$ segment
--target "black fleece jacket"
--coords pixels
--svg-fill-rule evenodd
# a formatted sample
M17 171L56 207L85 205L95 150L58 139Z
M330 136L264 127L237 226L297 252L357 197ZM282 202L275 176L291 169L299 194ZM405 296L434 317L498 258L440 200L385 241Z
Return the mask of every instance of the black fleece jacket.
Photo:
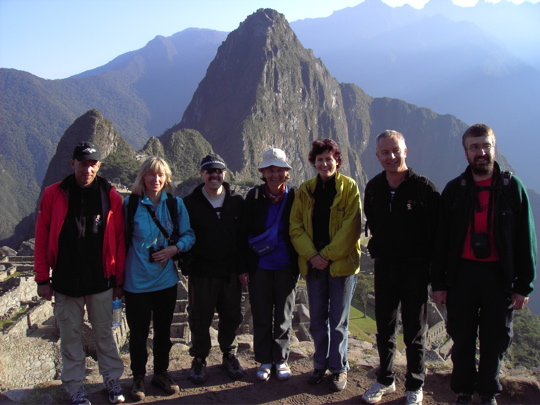
M392 199L385 171L379 174L369 181L365 190L364 208L367 221L366 227L369 227L372 237L367 245L371 256L376 259L395 261L421 259L430 259L437 227L440 195L435 185L425 177L417 174L409 168L405 179L397 188Z
M244 206L244 200L242 196L230 189L230 185L224 181L225 195L220 217L218 217L214 209L202 192L203 183L196 187L190 195L186 196L183 200L190 217L190 224L196 235L196 241L191 250L194 257L193 269L189 276L225 278L246 272L244 254L244 248L241 242L241 224Z
M528 297L533 290L533 282L536 276L537 246L533 215L526 190L522 182L516 176L512 176L509 188L506 192L500 180L500 166L495 162L495 173L496 178L493 213L494 224L493 229L497 251L499 255L505 278L505 288L508 293L514 292ZM432 269L432 286L434 291L445 291L454 284L456 273L475 202L473 193L475 185L470 166L466 171L448 183L442 193L441 200L440 224Z

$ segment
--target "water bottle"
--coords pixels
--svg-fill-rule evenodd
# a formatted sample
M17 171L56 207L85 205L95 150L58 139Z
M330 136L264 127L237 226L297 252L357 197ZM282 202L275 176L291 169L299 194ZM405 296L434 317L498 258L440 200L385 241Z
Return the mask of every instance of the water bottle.
M121 326L122 316L122 300L117 298L118 299L113 300L112 303L112 326L115 327Z

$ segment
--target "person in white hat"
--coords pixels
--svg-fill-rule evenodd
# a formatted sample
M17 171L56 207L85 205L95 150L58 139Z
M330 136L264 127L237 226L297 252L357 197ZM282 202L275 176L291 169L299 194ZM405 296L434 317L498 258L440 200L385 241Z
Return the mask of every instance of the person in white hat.
M244 231L245 239L250 245L247 261L248 273L240 274L240 281L245 286L249 286L251 308L253 319L254 351L256 361L260 363L256 376L260 381L268 381L274 369L277 380L288 380L291 376L291 371L287 363L290 350L290 334L295 298L295 289L299 274L297 260L297 254L291 242L288 230L290 213L294 197L294 189L287 184L291 167L288 163L284 150L272 148L263 153L262 162L258 169L262 175L261 180L265 183L248 191L245 202Z

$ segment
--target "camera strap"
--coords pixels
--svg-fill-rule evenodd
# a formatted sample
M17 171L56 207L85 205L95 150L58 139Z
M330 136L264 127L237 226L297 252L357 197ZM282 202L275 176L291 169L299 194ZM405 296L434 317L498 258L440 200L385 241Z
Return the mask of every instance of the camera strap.
M161 224L158 219L154 211L149 205L145 204L143 204L149 213L153 221L165 237L166 240L170 241L169 236L169 234Z
M486 231L489 236L491 231L493 219L492 218L493 213L494 195L494 190L495 176L492 175L491 186L475 186L473 189L473 195L475 207L472 211L471 226L471 235L475 234L475 212L480 212L481 206L479 196L479 191L488 191L489 193L488 207L487 222L487 229Z

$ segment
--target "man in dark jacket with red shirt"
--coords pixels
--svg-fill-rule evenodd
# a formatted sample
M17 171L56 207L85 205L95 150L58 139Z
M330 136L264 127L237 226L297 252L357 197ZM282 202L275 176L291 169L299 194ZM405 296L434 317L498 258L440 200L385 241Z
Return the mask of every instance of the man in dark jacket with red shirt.
M483 124L475 124L468 128L462 136L462 142L469 165L464 173L447 184L441 196L441 211L432 276L433 299L439 305L447 305L447 329L454 342L452 350L453 371L451 381L451 388L457 395L456 404L470 404L475 390L480 396L482 404L497 404L495 397L502 389L498 376L502 358L511 343L513 311L521 309L526 305L533 288L536 270L537 249L534 222L526 190L522 182L508 172L502 172L495 158L495 136L491 128ZM480 360L477 368L476 364L477 338L480 346Z
M63 364L61 379L74 404L89 404L84 387L86 357L83 349L82 334L85 305L96 340L99 368L104 380L111 404L125 402L119 380L123 372L123 364L112 335L112 299L121 298L125 260L124 225L121 197L107 181L97 175L101 164L99 151L93 143L84 142L77 144L70 164L74 172L63 180L46 188L40 203L37 217L35 241L35 280L38 285L38 295L48 300L55 298L54 312L60 331L62 360Z

